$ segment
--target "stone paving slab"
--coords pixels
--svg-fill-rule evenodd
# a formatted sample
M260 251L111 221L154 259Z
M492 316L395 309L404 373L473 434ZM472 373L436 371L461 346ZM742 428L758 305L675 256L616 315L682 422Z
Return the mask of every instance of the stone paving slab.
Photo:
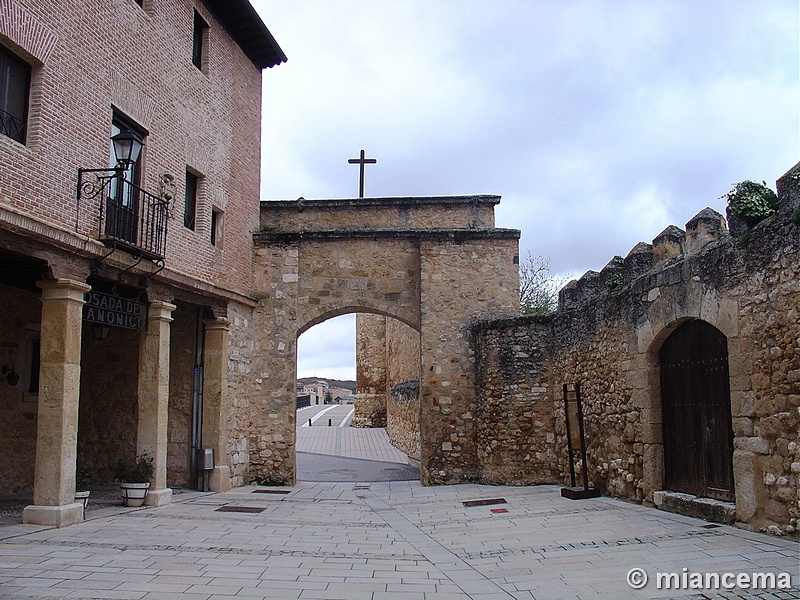
M795 542L689 518L607 498L578 501L563 499L556 486L514 487L470 485L423 487L415 481L361 483L302 483L286 488L288 495L260 494L251 486L220 494L196 494L161 508L109 509L81 524L60 530L21 525L0 527L0 598L79 598L153 600L176 597L203 600L320 598L330 600L403 600L661 598L783 599L800 597L800 555ZM788 572L792 579L792 590L735 590L657 589L653 580L658 572L731 573ZM633 590L625 581L633 568L642 568L652 581L642 590ZM505 498L505 504L465 507L463 501ZM221 506L264 509L260 513L218 512ZM508 512L493 513L499 505Z
M296 464L298 480L308 482L369 482L415 480L419 480L419 470L407 464L362 459L303 452L296 452Z
M408 460L407 455L392 445L385 428L328 427L315 425L311 427L297 427L296 446L296 451L301 452L398 463L407 464Z

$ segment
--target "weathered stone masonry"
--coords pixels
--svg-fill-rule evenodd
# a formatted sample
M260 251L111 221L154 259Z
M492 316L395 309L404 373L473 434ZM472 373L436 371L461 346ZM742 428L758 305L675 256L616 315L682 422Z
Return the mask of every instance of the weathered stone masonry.
M708 322L727 337L733 436L733 459L736 519L741 526L797 536L800 453L798 435L800 396L800 207L798 176L790 174L778 181L781 211L744 233L728 234L723 217L707 208L687 223L685 232L671 225L650 244L639 244L622 260L612 260L600 273L590 272L561 290L558 313L548 318L517 318L476 323L472 330L478 370L479 437L482 480L524 485L543 482L566 483L568 470L561 384L581 381L585 415L589 478L603 493L650 504L664 483L660 385L658 349L680 324L696 319Z
M376 365L361 392L383 395L384 409L389 377L405 377L417 370L420 374L420 464L424 484L470 482L477 478L477 462L474 363L467 327L472 319L518 312L517 262L519 230L494 229L493 207L500 201L495 195L430 198L391 198L262 202L262 230L255 234L255 286L259 304L254 313L255 330L269 333L254 350L255 390L249 409L249 472L254 478L293 481L294 468L296 339L303 331L327 319L344 313L367 313L397 321L419 334L419 367Z

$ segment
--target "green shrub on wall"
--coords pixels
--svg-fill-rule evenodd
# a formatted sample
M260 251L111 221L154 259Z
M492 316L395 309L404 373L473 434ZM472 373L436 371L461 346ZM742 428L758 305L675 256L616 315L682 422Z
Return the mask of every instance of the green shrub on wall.
M776 193L767 187L765 182L759 183L748 180L734 184L732 190L722 197L727 199L728 206L731 212L745 221L751 226L776 213L780 202Z

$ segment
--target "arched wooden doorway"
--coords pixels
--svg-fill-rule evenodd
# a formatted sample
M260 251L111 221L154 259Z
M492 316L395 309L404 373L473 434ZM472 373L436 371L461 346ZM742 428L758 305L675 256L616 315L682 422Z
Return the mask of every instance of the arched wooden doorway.
M694 320L682 325L667 338L660 351L664 455L664 481L666 489L731 501L734 497L732 457L733 453L733 437L731 416L727 340L719 330L704 321Z

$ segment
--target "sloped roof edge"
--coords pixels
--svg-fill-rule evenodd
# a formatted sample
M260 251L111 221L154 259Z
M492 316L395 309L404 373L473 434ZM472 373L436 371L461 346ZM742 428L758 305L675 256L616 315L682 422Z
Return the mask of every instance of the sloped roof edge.
M258 14L248 0L202 0L205 5L214 15L256 67L261 69L270 68L287 61L287 57Z

